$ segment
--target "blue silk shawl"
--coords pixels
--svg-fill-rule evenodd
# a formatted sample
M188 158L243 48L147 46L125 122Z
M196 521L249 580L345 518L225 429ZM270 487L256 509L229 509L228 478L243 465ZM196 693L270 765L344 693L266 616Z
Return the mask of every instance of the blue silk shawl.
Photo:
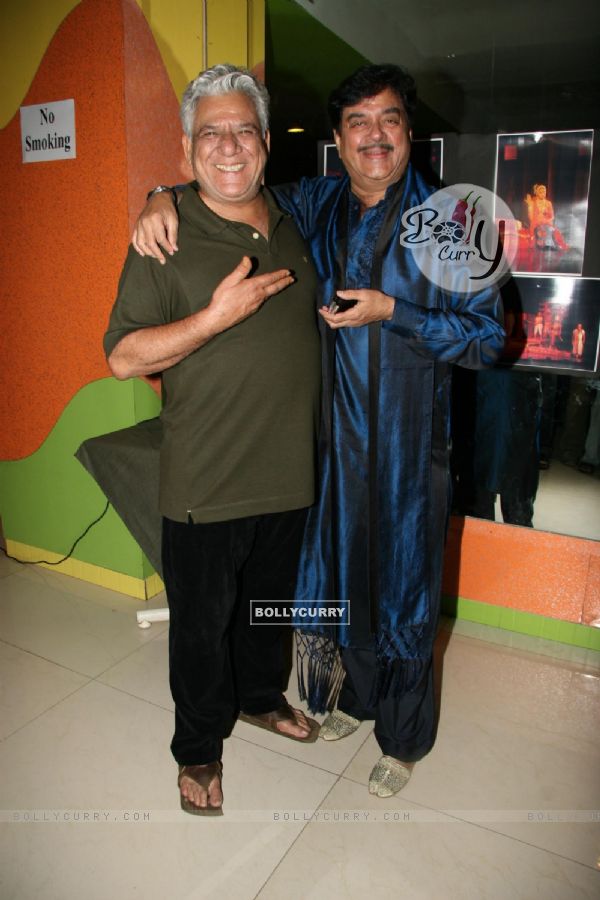
M387 210L376 247L369 287L382 291L396 299L393 320L369 325L369 433L364 436L369 452L368 504L355 502L344 484L332 486L331 459L336 436L332 428L332 403L335 369L335 333L320 320L322 339L323 395L319 448L320 488L318 500L309 512L298 577L297 598L315 604L348 598L338 596L337 553L333 533L343 534L345 516L368 518L368 596L351 596L350 625L315 628L340 646L365 646L370 637L380 662L377 692L387 691L395 678L398 690L408 689L418 681L430 659L438 619L444 544L449 506L450 379L452 363L475 369L494 363L503 346L502 307L498 292L492 288L469 296L448 295L425 278L399 240L403 211L423 202L434 191L409 164L405 177L386 192ZM280 206L292 215L310 247L320 282L319 307L330 300L344 283L349 178L316 178L273 189ZM308 650L308 700L313 711L325 708L332 658L316 640ZM364 590L365 576L356 569L356 581Z

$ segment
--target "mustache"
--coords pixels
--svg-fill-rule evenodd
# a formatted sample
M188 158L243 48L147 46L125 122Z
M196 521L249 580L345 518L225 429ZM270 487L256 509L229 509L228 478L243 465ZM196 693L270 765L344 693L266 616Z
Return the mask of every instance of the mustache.
M375 149L382 149L387 151L391 151L394 149L392 145L386 142L374 142L370 144L359 149L359 152L366 152Z

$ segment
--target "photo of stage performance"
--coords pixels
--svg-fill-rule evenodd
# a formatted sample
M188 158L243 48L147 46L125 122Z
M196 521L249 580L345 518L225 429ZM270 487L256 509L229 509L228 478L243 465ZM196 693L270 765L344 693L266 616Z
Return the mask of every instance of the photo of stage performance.
M558 276L553 278L521 276L510 279L503 289L507 338L502 361L520 367L558 370L562 373L594 373L598 364L600 321L600 279L583 279Z
M498 134L497 144L495 192L512 209L518 234L518 252L513 265L513 272L581 275L583 267L589 184L593 144L593 130L579 131Z

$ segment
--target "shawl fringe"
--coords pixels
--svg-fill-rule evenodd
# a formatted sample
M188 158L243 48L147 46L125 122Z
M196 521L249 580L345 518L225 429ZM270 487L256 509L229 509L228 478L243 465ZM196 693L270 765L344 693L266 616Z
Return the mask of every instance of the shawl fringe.
M427 624L415 627L408 627L394 632L383 630L379 633L377 640L377 669L368 705L373 706L381 699L389 695L397 698L416 689L427 671L429 664L431 650ZM430 652L424 653L429 646Z
M392 660L379 660L375 677L368 705L373 708L380 700L390 695L397 700L404 695L414 691L426 675L429 665L429 660L420 659Z
M330 637L320 634L296 631L296 642L299 699L306 702L311 713L323 713L331 711L335 706L344 678L344 672L337 644ZM427 674L430 663L431 653L423 654L423 628L413 630L407 629L400 633L404 639L400 641L405 652L418 646L421 654L413 657L399 655L399 633L392 635L380 634L377 643L377 666L368 706L375 706L379 700L390 695L397 698L416 689ZM411 640L406 641L407 632L412 631Z
M296 645L298 688L300 699L306 702L311 713L329 713L335 706L344 678L344 673L338 647L332 638L319 634L296 631Z

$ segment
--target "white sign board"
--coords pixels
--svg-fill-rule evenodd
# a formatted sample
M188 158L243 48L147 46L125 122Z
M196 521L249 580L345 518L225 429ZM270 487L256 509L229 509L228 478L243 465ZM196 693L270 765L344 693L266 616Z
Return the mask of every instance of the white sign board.
M20 109L22 156L23 163L41 162L45 161L71 159L76 158L74 99L22 107Z

